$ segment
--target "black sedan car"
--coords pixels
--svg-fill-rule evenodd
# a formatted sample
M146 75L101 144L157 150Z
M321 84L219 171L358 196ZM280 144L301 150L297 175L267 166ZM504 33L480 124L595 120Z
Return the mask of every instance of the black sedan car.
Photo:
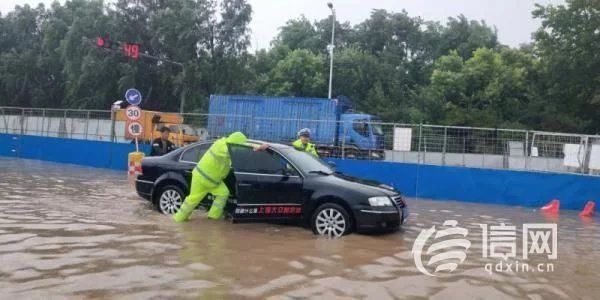
M246 220L278 221L287 220L299 221L312 229L315 234L338 237L353 231L365 232L374 231L391 231L399 228L407 216L406 205L400 193L391 187L376 182L359 179L336 172L326 163L304 152L300 152L289 146L278 144L270 144L268 151L254 152L250 146L229 145L232 161L232 171L225 180L231 194L226 210L228 216L235 221ZM157 210L165 214L173 214L179 209L189 191L193 169L201 157L212 144L212 140L187 146L160 157L147 157L142 160L142 174L136 179L136 190L140 196L152 202ZM211 203L210 195L202 202L205 206Z

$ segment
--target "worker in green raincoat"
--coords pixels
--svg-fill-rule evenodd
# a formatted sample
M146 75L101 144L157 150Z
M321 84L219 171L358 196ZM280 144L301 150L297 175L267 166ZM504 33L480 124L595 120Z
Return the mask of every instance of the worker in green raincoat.
M208 194L212 194L214 200L207 216L212 219L219 219L222 215L230 193L226 185L223 181L227 176L231 168L231 160L228 148L229 144L247 145L247 138L242 132L235 132L225 138L224 137L216 141L207 151L202 157L192 172L192 181L189 195L185 200L180 209L173 217L174 221L179 222L183 222L187 220L193 211ZM268 148L268 144L253 146L255 151L262 151Z
M293 146L296 150L303 151L304 151L318 158L319 157L318 155L314 144L310 143L310 138L311 132L309 128L302 128L297 134L298 138L297 140L293 142Z

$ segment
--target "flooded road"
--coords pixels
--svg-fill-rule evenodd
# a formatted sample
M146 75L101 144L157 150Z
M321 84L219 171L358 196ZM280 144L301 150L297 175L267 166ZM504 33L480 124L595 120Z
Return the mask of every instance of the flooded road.
M575 212L562 211L559 218L544 216L530 208L509 207L456 202L413 200L408 202L411 214L401 232L383 235L352 235L336 240L317 237L308 230L299 227L267 224L232 224L226 221L210 221L198 210L187 224L175 224L168 218L156 212L150 204L138 197L121 172L34 161L0 158L0 298L12 299L61 298L110 298L121 299L183 298L200 299L230 298L291 299L399 299L414 298L455 299L547 299L596 299L600 293L600 226L597 218L582 221ZM436 272L434 277L425 275L418 270L411 252L415 241L421 232L434 226L440 230L446 220L454 220L469 233L466 237L470 242L465 259L453 272ZM503 259L483 256L484 246L481 224L498 225L502 223L516 228L518 255L505 261L514 265L515 259L543 269L523 272L500 272L486 268L486 263L494 266ZM523 223L558 223L558 259L552 260L545 255L532 255L526 260L521 257ZM433 274L433 270L423 257L425 267ZM553 271L545 267L553 263Z

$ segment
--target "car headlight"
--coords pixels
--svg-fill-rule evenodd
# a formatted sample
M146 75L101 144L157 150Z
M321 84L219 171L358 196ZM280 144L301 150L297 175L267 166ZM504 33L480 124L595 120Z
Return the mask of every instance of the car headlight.
M393 206L393 205L390 198L386 196L380 196L376 197L371 197L368 199L371 206Z

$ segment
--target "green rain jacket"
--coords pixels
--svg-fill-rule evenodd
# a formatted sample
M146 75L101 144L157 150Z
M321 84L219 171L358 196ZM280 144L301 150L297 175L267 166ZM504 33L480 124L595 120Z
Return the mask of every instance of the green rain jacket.
M228 148L228 144L234 144L245 145L247 141L246 136L240 132L234 132L226 138L224 137L217 140L207 151L202 157L198 163L195 169L205 180L208 185L218 185L226 178L231 168L231 160Z
M319 157L314 144L311 143L303 144L300 138L297 140L293 142L293 147L298 150L300 151L304 151L309 153L316 157Z

